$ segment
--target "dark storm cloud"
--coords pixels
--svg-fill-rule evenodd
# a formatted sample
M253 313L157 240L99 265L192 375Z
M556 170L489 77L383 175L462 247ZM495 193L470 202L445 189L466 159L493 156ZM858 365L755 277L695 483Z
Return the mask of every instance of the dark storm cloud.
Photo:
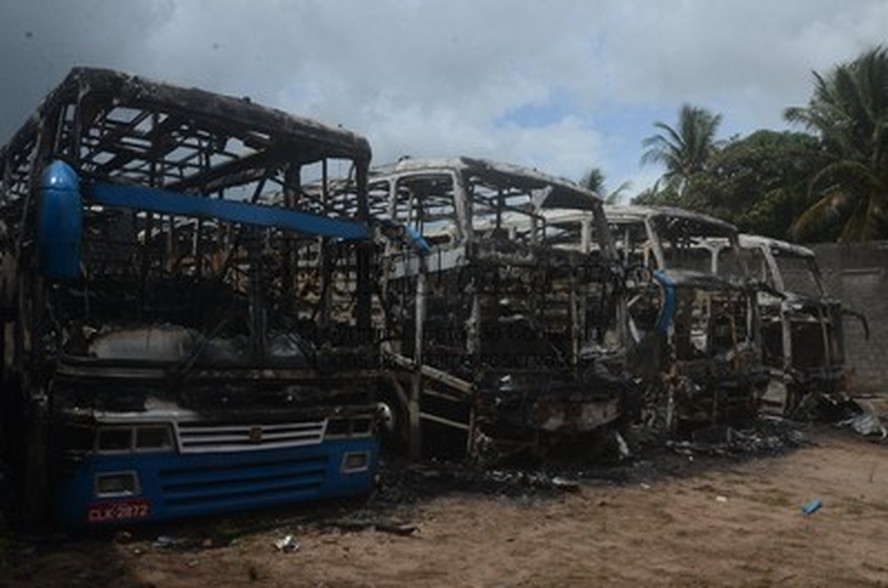
M0 142L4 142L26 119L46 92L56 86L74 65L93 65L124 69L137 67L145 52L145 41L172 15L172 2L120 2L105 0L54 1L48 0L4 0L0 5L0 73L3 90L0 114Z

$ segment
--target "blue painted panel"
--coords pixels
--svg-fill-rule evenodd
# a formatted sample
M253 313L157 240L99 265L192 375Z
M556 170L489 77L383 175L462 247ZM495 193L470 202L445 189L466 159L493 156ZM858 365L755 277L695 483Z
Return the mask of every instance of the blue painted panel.
M145 518L106 519L93 524L101 525L131 524L185 517L220 514L313 501L369 494L373 489L378 466L378 442L371 438L326 441L317 445L293 448L225 453L190 454L168 453L123 453L115 455L91 455L59 462L53 491L54 513L57 522L66 527L81 527L89 525L87 517L91 507L116 503L127 507L136 503L145 508ZM116 499L98 498L92 493L96 474L134 471L139 475L140 494ZM370 457L367 470L347 474L341 470L344 453L366 450Z
M78 177L72 168L63 162L55 161L46 168L41 178L41 193L36 225L40 272L43 276L50 279L75 279L80 277L80 251L83 228L83 212Z
M335 219L281 208L193 195L186 195L170 191L139 186L127 186L103 183L93 183L86 196L95 202L109 206L137 209L176 215L220 219L232 222L275 228L314 235L333 237L349 240L367 240L371 236L368 228L363 223Z
M661 269L653 273L654 279L663 286L664 294L664 303L656 322L656 329L660 332L666 334L673 319L676 303L676 285Z
M413 227L405 224L403 227L406 233L409 237L413 245L418 249L424 252L430 251L430 247L422 235Z

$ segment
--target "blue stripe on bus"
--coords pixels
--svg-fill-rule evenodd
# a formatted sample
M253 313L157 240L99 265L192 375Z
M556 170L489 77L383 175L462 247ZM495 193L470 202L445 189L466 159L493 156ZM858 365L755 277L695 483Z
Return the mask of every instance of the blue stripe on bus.
M306 234L333 237L349 240L366 240L370 238L370 232L367 226L358 222L335 219L304 212L275 207L196 195L188 195L165 190L140 186L127 186L97 182L91 185L86 194L93 202L109 206L146 210L168 214L216 219L258 226L278 228Z

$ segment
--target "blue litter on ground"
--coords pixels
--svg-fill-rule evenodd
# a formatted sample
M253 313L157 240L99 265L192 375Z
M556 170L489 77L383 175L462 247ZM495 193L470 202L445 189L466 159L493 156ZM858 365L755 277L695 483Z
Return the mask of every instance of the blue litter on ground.
M820 509L822 505L821 501L818 499L813 499L801 506L801 511L806 515L810 515L814 513Z

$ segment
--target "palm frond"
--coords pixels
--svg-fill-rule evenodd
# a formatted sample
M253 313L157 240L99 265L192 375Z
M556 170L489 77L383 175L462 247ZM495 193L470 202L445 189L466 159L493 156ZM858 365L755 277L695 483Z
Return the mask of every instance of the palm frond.
M823 227L830 225L841 219L843 212L853 197L847 193L838 189L828 193L802 213L794 222L790 228L789 233L794 240L802 240Z
M844 242L867 241L871 240L873 233L873 223L870 222L868 199L861 198L857 200L848 219L843 226L839 239L840 242Z

